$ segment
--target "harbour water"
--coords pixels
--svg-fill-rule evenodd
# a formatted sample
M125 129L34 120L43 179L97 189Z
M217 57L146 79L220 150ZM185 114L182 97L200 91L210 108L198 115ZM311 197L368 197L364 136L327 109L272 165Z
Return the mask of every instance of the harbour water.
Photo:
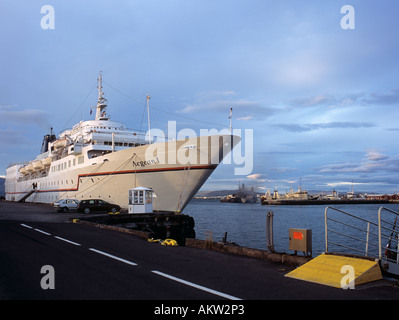
M274 213L273 226L274 249L278 252L294 253L289 250L289 228L312 229L312 249L314 257L325 251L325 223L324 214L326 206L322 205L314 205L266 206L259 203L251 204L229 203L223 203L215 199L206 200L194 199L185 208L184 213L193 217L195 221L196 238L206 240L211 233L213 241L221 241L227 231L227 240L242 246L266 250L266 216L269 211ZM335 205L331 206L367 220L377 223L378 211L381 206L380 204L363 204L359 205ZM348 229L349 234L354 237L366 237L356 230ZM385 204L384 207L399 211L399 204ZM371 256L375 255L379 248L370 248ZM339 231L346 228L344 226L334 227ZM333 215L337 212L329 209L328 214ZM355 247L364 245L353 241ZM347 220L348 224L352 225L353 221ZM344 243L352 240L343 239ZM345 252L346 248L338 248ZM340 217L345 221L346 217Z

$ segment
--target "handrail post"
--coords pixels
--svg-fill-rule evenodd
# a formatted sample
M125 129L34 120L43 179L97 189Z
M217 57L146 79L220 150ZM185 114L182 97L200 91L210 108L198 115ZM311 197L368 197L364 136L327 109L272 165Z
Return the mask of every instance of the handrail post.
M396 255L397 259L396 263L399 264L399 254L398 250L399 246L399 232L397 236L398 240L397 238L398 241L396 251Z
M378 211L378 226L379 242L379 260L381 260L382 256L381 238L381 213L382 207L380 207Z
M369 255L368 254L368 250L369 238L370 226L370 222L367 223L367 228L366 243L365 256Z
M327 206L325 210L325 251L327 254L328 250L328 236L327 219L327 211L329 207Z

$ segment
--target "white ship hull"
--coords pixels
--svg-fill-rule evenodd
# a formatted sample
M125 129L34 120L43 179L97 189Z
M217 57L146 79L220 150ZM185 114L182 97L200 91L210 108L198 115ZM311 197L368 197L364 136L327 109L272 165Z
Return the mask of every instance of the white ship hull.
M51 166L44 176L39 175L41 168L37 166L37 175L34 170L24 175L20 171L23 165L10 166L7 170L6 181L6 201L19 201L33 191L25 200L27 202L52 203L62 198L71 198L80 200L93 198L100 199L120 205L124 209L128 208L128 189L140 186L148 187L154 189L154 196L153 209L161 211L182 211L217 166L222 157L227 155L226 150L230 150L239 142L239 138L226 135L207 137L196 137L185 140L138 146L121 150L90 158L87 151L91 146L84 148L80 154L71 154L58 160L52 161Z
M77 199L100 199L119 205L124 209L128 208L128 190L139 186L152 188L154 192L153 209L160 211L182 211L187 204L222 160L241 139L236 136L219 134L166 142L152 143L150 131L146 140L140 132L128 129L119 122L111 121L106 111L107 107L102 86L102 73L98 79L98 99L96 109L95 120L81 121L70 129L61 133L58 138L52 134L44 136L40 155L33 160L26 163L10 165L6 171L6 200L47 203L52 203L62 198ZM149 95L146 102L149 109Z

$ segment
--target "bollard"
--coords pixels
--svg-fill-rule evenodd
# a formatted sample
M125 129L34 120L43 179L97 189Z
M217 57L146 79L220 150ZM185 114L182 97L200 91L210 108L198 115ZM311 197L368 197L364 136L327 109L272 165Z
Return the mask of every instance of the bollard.
M227 232L225 232L222 242L225 243L227 242Z

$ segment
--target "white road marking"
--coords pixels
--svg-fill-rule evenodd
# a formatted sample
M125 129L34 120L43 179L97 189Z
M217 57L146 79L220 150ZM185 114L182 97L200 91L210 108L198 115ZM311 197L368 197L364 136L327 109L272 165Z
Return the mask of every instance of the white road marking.
M58 236L53 236L58 239L74 245L78 246L82 245L81 244L74 242Z
M226 298L232 300L242 300L242 299L223 293L197 284L178 278L164 273L159 271L150 271L152 272L159 275L167 278L181 283L195 288L201 290Z
M131 265L136 266L137 264L135 263L124 259L107 253L93 248L89 248L89 250L90 250L97 253L101 254L108 257L125 263Z
M159 271L154 270L150 272L157 274L161 276L169 279L192 287L218 296L231 300L243 300L237 297L226 294L209 288L178 278L173 276ZM137 264L131 261L115 256L99 250L93 248L89 248L89 250L108 257L116 260L133 266L137 266ZM52 235L49 233L44 231L25 224L19 224L22 226L37 231L46 235ZM58 236L53 236L58 239L77 246L81 246L81 244L72 241Z
M34 229L34 230L44 234L47 235L51 235L51 234L42 230L35 228Z

